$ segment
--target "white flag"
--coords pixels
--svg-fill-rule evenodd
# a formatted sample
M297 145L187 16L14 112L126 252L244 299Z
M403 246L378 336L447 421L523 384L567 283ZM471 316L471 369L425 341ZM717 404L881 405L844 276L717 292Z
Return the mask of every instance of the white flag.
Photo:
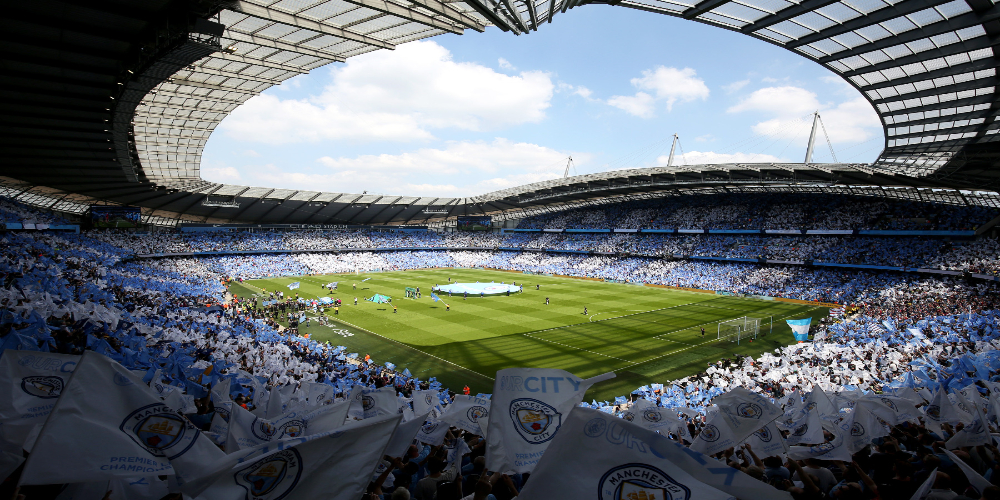
M237 405L231 402L215 403L214 407L215 411L210 425L209 432L216 444L225 449L225 443L228 437L228 433L229 423L232 411L232 407Z
M452 404L448 406L448 410L441 416L440 420L458 428L479 436L483 436L483 431L480 426L480 419L489 415L490 404L490 400L474 396L460 395L456 395Z
M363 418L372 418L387 415L394 415L400 413L396 392L394 386L386 386L378 389L368 389L366 388L361 391L361 404L363 412Z
M355 500L361 497L400 417L397 414L358 422L329 433L269 443L228 455L220 461L214 472L189 482L182 487L183 492L192 497L209 500L279 499L283 498L296 499Z
M225 381L218 382L212 387L210 393L211 401L216 405L226 402L232 401L230 395L230 390L232 381L231 377L224 380Z
M937 478L937 468L935 468L912 496L910 500L921 500L927 496L935 483Z
M725 394L717 397L714 402L718 405L719 411L711 415L705 425L690 447L700 452L711 455L732 447L744 440L752 433L781 416L781 410L765 397L742 388L738 387Z
M676 412L669 408L658 407L644 399L640 399L634 402L632 407L622 412L620 417L625 420L641 426L647 429L656 430L663 432L671 432L681 436L687 436L686 423L678 418Z
M790 433L787 440L788 444L795 445L803 443L810 444L817 444L825 441L822 424L819 411L815 408L811 411L801 410L799 420L789 425Z
M592 384L615 377L615 373L608 373L584 380L579 378L564 370L528 368L512 368L498 371L494 386L491 409L495 414L489 421L487 433L486 467L490 470L524 472L530 472L543 454L549 443L556 435L566 415L581 402L585 392Z
M429 413L425 413L412 419L400 423L396 428L387 446L384 454L393 457L402 457L414 440L416 435L421 429Z
M0 387L5 388L0 393L0 422L3 426L4 437L21 447L35 425L42 425L65 387L81 356L6 349L0 357Z
M900 397L880 395L859 399L858 403L890 425L897 425L903 422L908 421L916 422L919 415L915 405L909 400Z
M240 450L255 447L268 442L291 438L303 437L333 430L343 425L349 404L347 401L338 404L321 407L308 413L294 411L283 415L273 421L257 417L238 406L234 406L230 418L226 449L228 454Z
M104 356L91 351L86 351L40 433L23 471L21 484L53 484L97 481L117 476L132 477L177 474L187 478L193 477L223 458L224 454L185 417L165 404L152 390L126 368ZM73 467L51 467L52 463L69 463Z
M809 446L790 446L787 455L790 458L797 460L804 460L810 458L814 458L822 460L837 460L848 461L852 460L849 448L849 441L840 427L831 423L827 423L823 427L834 435L834 439L820 444Z
M782 435L773 422L752 433L744 442L750 445L755 454L759 457L779 456L787 452L788 447Z
M972 423L964 424L963 428L955 433L946 443L946 447L950 449L956 449L961 447L982 445L991 443L991 437L986 423L982 413L977 405L970 402L969 405L974 415Z
M977 489L980 494L988 487L992 485L992 483L986 479L972 468L967 463L952 452L947 449L943 449L944 453L958 466L965 475L972 486Z
M448 424L435 420L427 420L416 434L415 439L420 442L433 446L438 446L442 444L449 430Z
M421 391L413 391L413 410L415 414L420 415L428 412L434 407L439 405L438 391L434 390L425 390Z
M567 416L561 429L537 465L519 497L525 500L547 500L558 498L615 500L623 499L678 500L727 500L733 498L733 493L718 488L689 472L688 468L697 469L699 474L720 486L729 483L728 489L746 484L745 480L756 482L753 488L740 490L741 497L765 500L790 499L789 495L705 456L694 452L677 450L676 443L652 431L596 410L576 406Z

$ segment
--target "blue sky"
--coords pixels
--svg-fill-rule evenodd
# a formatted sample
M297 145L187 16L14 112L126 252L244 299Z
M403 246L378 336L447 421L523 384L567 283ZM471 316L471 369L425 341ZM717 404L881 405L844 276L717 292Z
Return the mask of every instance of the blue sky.
M570 155L577 174L666 164L671 135L678 132L684 153L674 163L803 161L811 111L819 109L839 161L866 162L876 158L884 142L877 114L858 92L823 67L776 46L712 26L620 7L593 5L571 9L531 34L516 36L490 27L485 34L444 35L349 59L291 79L244 104L223 121L210 138L203 157L202 174L207 180L249 185L342 192L445 196L470 196L561 176ZM824 140L819 139L813 161L833 161Z

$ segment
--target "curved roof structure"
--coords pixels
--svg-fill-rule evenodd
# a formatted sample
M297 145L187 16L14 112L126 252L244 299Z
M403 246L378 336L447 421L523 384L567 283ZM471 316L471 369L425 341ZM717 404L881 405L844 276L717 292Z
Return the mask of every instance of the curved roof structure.
M7 5L0 41L0 112L4 117L0 177L5 192L50 208L78 207L97 201L141 206L152 222L176 220L311 223L422 223L457 215L490 213L510 217L536 210L626 196L655 196L720 189L807 189L869 194L872 186L952 189L954 200L980 199L953 190L995 190L1000 184L997 167L1000 156L997 43L1000 36L1000 7L991 0L388 0L113 0L97 3L78 0L38 0ZM873 165L717 165L616 171L558 180L467 198L438 198L314 192L212 183L200 178L201 153L212 131L234 108L273 85L349 57L448 32L483 31L490 25L517 35L544 28L558 13L590 3L603 3L678 17L740 32L796 52L842 76L872 103L885 126L885 149Z

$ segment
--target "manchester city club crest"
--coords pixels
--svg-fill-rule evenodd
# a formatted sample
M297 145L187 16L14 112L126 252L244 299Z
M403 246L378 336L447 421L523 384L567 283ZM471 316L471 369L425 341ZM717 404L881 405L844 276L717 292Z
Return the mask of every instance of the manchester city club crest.
M936 405L930 405L926 407L925 412L926 416L938 422L941 418L940 413L940 407Z
M291 493L301 476L302 471L301 456L293 447L269 455L234 473L235 482L246 490L245 500L255 500L265 496L268 500L279 500Z
M622 413L621 418L629 422L633 421L635 417L635 416L634 412L628 411Z
M718 428L714 425L708 424L702 430L698 436L705 441L710 442L716 441L721 437L721 433Z
M851 427L850 432L851 435L857 437L865 435L865 430L863 426L858 422L854 422Z
M805 435L808 430L808 424L803 424L803 425L795 429L792 434L795 436L799 437Z
M603 435L607 426L606 421L602 418L594 418L587 422L584 428L584 433L589 437L598 437Z
M887 398L880 398L881 402L891 409L895 411L898 411L897 407L893 401Z
M758 419L762 416L763 412L760 406L754 403L742 403L737 406L736 411L737 415L744 418L751 418Z
M642 416L645 421L653 423L657 423L662 421L663 417L659 411L651 409L643 410Z
M691 496L691 492L688 487L678 482L662 471L652 466L644 464L633 463L616 467L605 473L599 482L598 491L598 499L603 500L688 500Z
M488 417L488 410L483 406L472 406L467 412L467 417L470 421L474 423L478 423L479 418Z
M422 427L421 432L427 435L431 435L437 428L440 424L437 422L426 422Z
M227 424L230 420L231 412L228 408L220 405L215 407L215 411Z
M427 392L424 396L425 402L428 406L432 405L433 398L432 394L428 393Z
M363 410L367 412L375 408L376 403L374 398L370 396L362 396L361 400L362 404Z
M521 398L511 401L509 414L519 435L526 441L533 444L546 442L553 438L561 425L561 415L552 405L533 399Z
M296 419L294 420L290 420L281 424L276 433L279 439L286 438L295 438L304 435L306 427L305 422L301 420Z
M45 399L58 398L64 387L64 383L63 379L57 376L30 376L22 378L21 387L24 392L32 396Z
M275 436L278 431L277 427L271 423L265 420L256 417L250 426L252 434L258 439L266 441L270 441Z
M198 430L184 417L175 410L162 403L157 403L145 406L132 412L121 424L120 429L155 456L173 459L183 454L193 445L198 436Z
M817 403L815 402L810 402L805 406L805 410L807 411L811 411L817 407Z
M766 426L754 432L754 433L761 441L766 443L771 441L773 436L770 430Z

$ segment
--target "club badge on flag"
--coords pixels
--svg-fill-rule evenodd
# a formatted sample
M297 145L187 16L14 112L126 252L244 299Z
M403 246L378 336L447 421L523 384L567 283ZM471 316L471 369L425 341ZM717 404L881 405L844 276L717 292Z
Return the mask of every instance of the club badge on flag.
M440 418L440 420L458 428L479 436L483 436L484 432L481 428L480 423L481 419L489 416L490 400L473 396L461 395L456 395L452 403Z
M808 340L809 329L811 324L811 317L809 318L790 320L786 320L786 322L792 330L795 340L802 342Z
M583 380L562 369L512 368L498 371L491 400L491 410L495 415L488 417L486 465L489 470L524 472L530 472L538 462L550 442L556 435L569 412L580 403L586 390L595 383L615 377L613 372Z
M111 359L92 351L86 350L46 422L24 467L20 484L52 484L101 481L118 476L130 477L178 474L185 477L194 477L226 456L183 415L163 402L141 379ZM54 463L72 463L73 467L50 467ZM106 391L94 392L98 387L108 387Z
M21 446L35 425L42 425L64 389L81 356L7 349L0 356L0 386L8 389L0 392L0 417L5 437Z
M731 500L737 490L742 497L764 500L789 500L791 496L734 469L686 448L679 450L676 443L653 431L593 409L576 407L567 416L561 429L537 465L519 497L525 500L547 500L553 498L582 498L606 500L638 499L655 500Z
M227 455L208 466L209 473L188 482L182 486L182 491L191 497L218 500L273 499L290 498L322 498L332 500L353 500L361 496L400 419L397 414L358 422L333 432L263 444L254 448Z

